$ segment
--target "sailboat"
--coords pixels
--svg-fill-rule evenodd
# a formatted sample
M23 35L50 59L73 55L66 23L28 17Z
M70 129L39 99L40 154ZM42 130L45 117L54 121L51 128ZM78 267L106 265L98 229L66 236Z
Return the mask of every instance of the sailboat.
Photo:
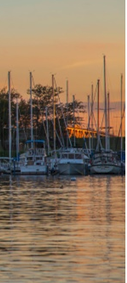
M33 122L32 103L32 74L30 71L30 97L31 121L31 140L26 141L26 149L24 153L19 156L19 158L11 158L11 130L9 132L9 162L11 159L11 162L7 164L6 162L6 166L0 168L2 169L5 174L25 175L44 175L48 174L47 158L45 146L45 141L43 140L34 140L33 135ZM8 117L10 117L9 121L11 121L11 115ZM12 129L10 125L9 129ZM18 121L17 123L17 128L18 126ZM12 107L8 108L11 109L11 108Z
M71 143L71 147L63 148L59 151L59 157L58 168L60 175L84 175L85 173L85 162L88 157L84 155L84 150L80 148L76 148L75 145L75 133L74 135L74 145L73 147ZM74 100L75 98L73 94L73 126L75 126L74 106ZM67 102L68 104L68 101Z
M119 174L121 171L121 164L117 154L114 152L110 150L109 151L101 150L103 151L95 152L95 153L92 158L91 163L90 169L90 173L95 174Z
M72 145L68 132L67 133L66 147L64 141L63 142L61 145L61 148L56 150L56 137L55 118L55 110L54 91L54 75L52 75L52 80L53 98L53 122L54 130L54 148L53 152L54 156L53 156L49 159L50 165L49 164L50 171L52 175L56 174L65 175L84 175L85 171L85 164L84 151L75 147L75 135L74 138L74 148ZM67 89L66 87L67 93L67 110L68 108L68 81L67 84ZM64 122L67 129L67 125L68 121L65 120L65 118L64 118ZM74 95L73 97L73 103L74 101ZM74 108L73 111L74 113Z
M106 87L106 79L105 60L105 55L104 57L104 88L105 106L105 149L101 148L101 150L96 151L93 156L91 160L90 173L93 174L119 174L121 171L121 164L118 155L110 149L109 142L108 130L108 126L107 107ZM98 129L98 138L99 136L99 127ZM99 112L99 109L98 110Z
M22 154L20 156L19 162L14 161L12 169L12 173L16 174L17 175L44 175L48 174L48 169L46 161L47 157L45 147L45 141L43 140L27 140L26 142L27 150ZM32 148L31 146L32 143Z
M60 175L84 175L85 173L85 162L84 151L81 149L75 148L71 147L73 148L68 148L62 149L59 151L60 159L59 157L58 168Z
M31 121L31 140L27 140L26 143L26 149L25 153L21 154L18 162L14 162L14 165L12 171L14 174L29 175L44 175L48 174L47 158L45 146L45 141L43 140L35 140L33 136L33 122L32 103L32 74L30 71L30 99Z
M9 116L9 157L0 157L0 173L6 173L6 172L10 173L10 167L12 163L11 148L11 91L10 76L11 76L10 73L11 73L9 70L8 75L8 100Z

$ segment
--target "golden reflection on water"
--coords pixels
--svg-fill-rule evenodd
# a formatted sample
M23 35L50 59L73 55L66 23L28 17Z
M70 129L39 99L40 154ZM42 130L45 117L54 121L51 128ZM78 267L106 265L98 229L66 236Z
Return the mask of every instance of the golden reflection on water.
M69 176L61 177L7 177L1 177L0 201L0 282L5 283L22 283L35 282L40 283L44 282L49 283L92 282L121 283L125 282L125 181L125 177L119 176L88 176L78 177L74 183Z

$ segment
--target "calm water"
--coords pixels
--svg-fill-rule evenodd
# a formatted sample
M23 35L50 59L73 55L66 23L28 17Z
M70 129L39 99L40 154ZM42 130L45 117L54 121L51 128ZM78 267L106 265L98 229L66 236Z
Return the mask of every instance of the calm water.
M71 176L59 177L22 177L24 176L16 177L7 176L5 177L0 177L0 283L29 283L33 282L40 283L76 283L92 282L103 283L121 283L125 282L125 176L89 176L77 177L76 181L71 181Z

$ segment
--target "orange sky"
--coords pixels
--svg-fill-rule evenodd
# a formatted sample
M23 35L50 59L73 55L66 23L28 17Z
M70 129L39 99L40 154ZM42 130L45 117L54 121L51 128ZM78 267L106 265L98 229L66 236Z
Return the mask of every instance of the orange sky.
M66 80L68 80L69 88L69 101L71 101L74 94L76 99L87 103L87 96L91 94L91 85L93 84L94 93L96 88L97 80L100 79L100 101L104 102L103 77L103 56L106 55L106 76L107 90L110 94L110 103L121 101L120 84L121 74L123 74L123 102L125 99L125 0L95 0L66 0L62 1L56 0L24 0L20 1L12 0L0 1L0 35L1 39L0 54L0 89L8 85L7 79L9 70L11 70L11 86L17 90L24 98L28 99L27 90L29 87L29 72L33 72L34 84L51 85L52 81L52 74L55 74L57 85L62 87L64 92L61 95L61 101L66 102ZM120 113L116 114L114 111L112 120L114 125L118 131Z
M40 83L44 85L51 85L51 74L54 72L57 84L63 88L64 92L61 98L63 102L65 99L66 79L68 79L69 85L69 100L72 101L72 95L75 94L76 98L86 102L87 95L91 93L91 83L96 88L97 79L100 79L100 81L102 92L101 100L103 101L103 50L105 51L106 59L107 84L107 88L110 92L112 101L120 101L120 77L122 72L124 81L125 81L124 74L125 61L124 54L124 43L106 44L104 48L102 43L91 42L86 44L84 43L65 43L57 43L57 47L55 44L39 47L32 46L31 48L24 46L20 46L15 49L12 47L9 52L6 46L4 53L6 49L6 59L3 63L4 58L0 61L4 68L0 67L0 75L1 79L0 86L2 87L7 84L7 70L11 70L12 86L18 90L24 97L27 97L26 92L27 88L29 88L29 72L32 70L35 84Z
M92 83L95 88L98 77L100 80L103 89L103 55L106 55L107 73L107 87L111 94L111 101L120 101L120 78L121 72L125 77L125 5L124 0L109 0L105 1L99 0L66 0L62 1L56 0L24 0L20 1L12 0L7 0L0 3L0 19L1 23L0 28L1 43L0 52L0 87L7 85L7 73L11 69L12 86L27 99L26 91L29 87L29 71L33 72L35 84L40 83L44 85L51 85L51 74L54 73L56 78L57 83L65 91L66 79L69 81L69 100L71 100L74 93L76 98L82 101L87 101L87 95L90 94ZM61 95L61 100L65 102L65 92ZM103 92L101 99L103 102Z

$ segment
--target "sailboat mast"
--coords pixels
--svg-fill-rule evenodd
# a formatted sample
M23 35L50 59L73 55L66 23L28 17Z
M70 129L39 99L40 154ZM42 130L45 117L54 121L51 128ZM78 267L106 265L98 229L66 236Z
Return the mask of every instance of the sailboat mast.
M52 88L53 102L53 135L54 149L54 153L56 157L56 131L55 116L55 102L54 87L54 74L52 74Z
M67 111L65 112L67 112L66 123L66 127L68 127L68 80L66 80L66 107ZM67 131L66 143L67 149L68 147L68 128Z
M66 80L66 99L67 109L68 111L68 80Z
M18 98L16 98L16 153L17 159L18 161L19 149L19 129L18 116Z
M99 110L100 96L100 81L98 78L97 83L97 92L98 90L97 97L97 130L98 144L98 148L99 146Z
M108 148L108 142L107 127L107 102L106 87L106 67L105 56L103 57L104 63L104 97L105 111L105 149L107 152Z
M122 99L123 85L123 76L121 73L121 162L122 160L122 155L123 145L122 132Z
M108 118L107 116L108 124L108 135L110 132L110 104L109 97L109 93L107 93L107 98L108 112Z
M9 107L9 159L11 162L11 140L12 142L11 133L11 92L10 77L10 70L8 73L8 93Z
M33 141L33 115L32 100L32 72L30 72L30 116L31 130L31 141ZM33 142L31 142L31 148L33 148Z
M46 106L46 125L47 137L48 151L48 156L49 154L50 149L49 142L49 133L48 120L48 108Z
M88 131L90 128L90 95L87 96L88 112ZM91 153L91 142L90 133L89 135L89 149Z
M74 137L74 148L76 145L75 132L75 95L73 95L73 125L74 133L73 131Z
M91 120L92 134L92 150L93 148L93 102L94 104L93 97L93 83L91 86Z
M110 133L110 95L108 92L107 97L108 111L108 115L107 119L108 123L108 128L107 126L108 130L107 128L108 132L108 149L110 149L110 135L109 137Z

